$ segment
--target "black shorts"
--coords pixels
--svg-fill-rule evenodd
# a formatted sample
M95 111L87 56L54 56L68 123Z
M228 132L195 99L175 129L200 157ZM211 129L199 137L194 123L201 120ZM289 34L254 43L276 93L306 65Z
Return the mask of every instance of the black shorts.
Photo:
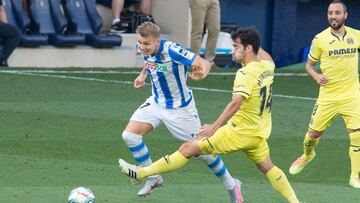
M96 0L96 3L101 4L107 7L110 7L111 9L112 1L113 0ZM124 7L127 7L133 3L138 3L142 0L124 0Z

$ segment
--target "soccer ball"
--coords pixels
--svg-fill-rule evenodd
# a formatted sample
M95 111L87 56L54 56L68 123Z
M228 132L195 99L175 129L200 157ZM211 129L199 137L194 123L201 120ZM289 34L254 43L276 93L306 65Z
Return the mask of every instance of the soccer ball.
M83 187L79 187L74 189L70 192L70 194L68 198L68 203L95 203L95 196L93 192L88 188Z

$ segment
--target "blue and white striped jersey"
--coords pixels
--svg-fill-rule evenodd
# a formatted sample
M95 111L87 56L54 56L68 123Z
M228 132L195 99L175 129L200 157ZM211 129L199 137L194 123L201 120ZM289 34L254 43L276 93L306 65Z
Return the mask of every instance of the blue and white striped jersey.
M191 92L186 83L187 77L187 68L191 66L194 60L196 55L193 53L188 51L177 44L173 42L165 40L160 40L160 47L157 53L149 56L143 57L146 69L151 81L152 85L152 94L155 101L159 105L164 108L171 109L187 106L192 100L192 96Z

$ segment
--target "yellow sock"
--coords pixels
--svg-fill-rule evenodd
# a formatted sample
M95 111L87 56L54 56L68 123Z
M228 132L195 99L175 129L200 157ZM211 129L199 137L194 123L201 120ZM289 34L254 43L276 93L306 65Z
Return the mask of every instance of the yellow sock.
M359 178L360 166L360 133L359 131L355 131L357 132L350 133L350 143L349 154L351 162L351 177L354 177Z
M299 201L296 196L296 195L287 179L287 178L283 171L277 167L275 165L273 168L266 173L266 175L271 183L274 189L280 193L283 196L291 203L299 203Z
M180 168L185 165L188 161L190 159L188 159L178 151L177 151L173 153L174 154L164 156L149 166L140 168L140 178L148 177L149 176L166 172L169 172Z
M309 133L306 133L304 140L304 154L306 158L311 159L315 156L315 148L319 142L319 138L314 139L309 136Z

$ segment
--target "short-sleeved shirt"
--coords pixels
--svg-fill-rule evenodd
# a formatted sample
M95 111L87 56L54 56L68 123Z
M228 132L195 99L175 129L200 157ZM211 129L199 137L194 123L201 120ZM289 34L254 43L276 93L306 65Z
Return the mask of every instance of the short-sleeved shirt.
M173 42L165 40L160 40L160 46L158 52L149 56L143 57L144 61L144 65L150 78L152 85L152 94L155 101L158 104L162 107L168 109L173 109L186 106L192 101L192 94L186 83L187 79L187 69L191 66L195 59L196 55Z
M341 38L338 37L331 32L331 28L330 27L325 30L314 37L308 58L313 61L316 62L320 60L320 67L323 74L329 77L328 84L320 87L318 102L323 102L334 101L351 98L359 94L360 94L359 87L358 60L358 50L360 47L360 31L349 27L345 27L345 35Z
M241 107L227 123L233 126L235 130L242 134L253 136L259 136L267 139L270 135L272 122L271 124L272 86L274 75L274 70L275 66L273 62L265 60L262 60L258 62L251 62L237 72L233 88L233 95L241 95L246 98Z

